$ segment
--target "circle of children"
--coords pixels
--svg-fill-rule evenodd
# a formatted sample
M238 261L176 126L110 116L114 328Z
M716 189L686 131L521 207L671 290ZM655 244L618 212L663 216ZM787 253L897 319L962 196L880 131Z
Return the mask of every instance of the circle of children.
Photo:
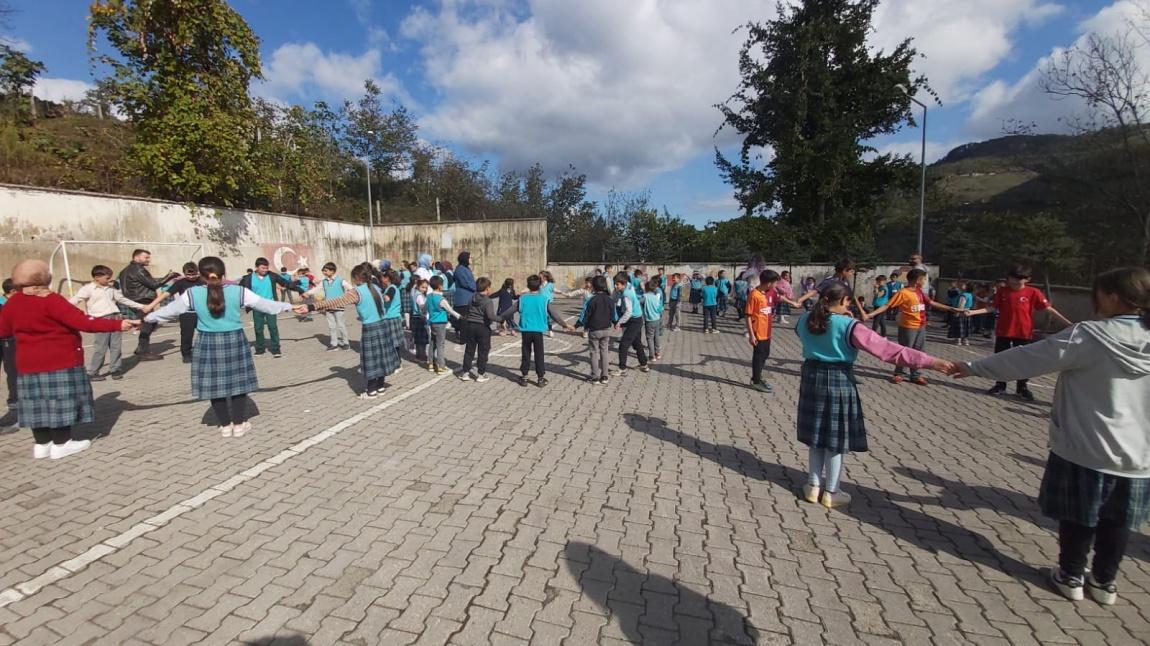
M809 449L808 481L800 497L832 509L850 503L839 485L845 453L867 451L867 433L853 366L861 350L897 367L890 381L927 385L919 372L927 368L959 378L973 376L997 380L988 394L1001 395L1013 379L1020 397L1032 400L1026 379L1048 373L1059 373L1049 425L1049 454L1038 501L1045 514L1059 521L1060 557L1049 573L1052 586L1067 598L1111 604L1117 599L1116 576L1129 536L1150 517L1150 273L1144 268L1118 268L1095 277L1092 293L1096 319L1073 324L1055 310L1042 292L1029 285L1030 270L1017 266L992 294L961 289L950 305L934 302L921 256L915 255L905 275L875 279L869 312L853 291L855 264L844 259L821 284L806 278L796 298L788 272L776 273L755 257L733 282L724 271L713 277L664 273L648 277L640 269L605 267L586 279L578 322L590 350L589 384L602 385L627 373L632 350L643 373L661 359L664 309L669 332L679 331L687 305L702 316L702 332L715 335L732 299L752 353L751 387L766 394L773 389L762 377L774 329L794 307L803 310L795 325L803 356L798 402L797 439ZM229 281L223 260L209 256L161 279L151 278L148 251L137 250L115 286L111 268L96 265L92 278L70 301L52 291L49 266L35 259L18 264L5 284L0 323L10 399L21 427L33 429L35 458L62 458L89 448L88 440L72 439L72 427L93 420L92 380L99 378L107 354L111 379L121 378L120 333L138 329L140 361L161 358L150 351L150 336L160 322L179 321L183 361L190 363L191 389L198 399L209 400L224 438L242 437L252 429L245 412L246 395L258 389L253 355L244 332L243 311L253 310L256 354L281 355L276 315L292 310L303 319L318 310L328 318L331 351L350 349L343 308L353 307L361 322L361 366L367 384L360 397L375 398L387 387L386 378L401 369L401 352L406 345L423 368L440 375L448 372L444 347L450 318L465 348L459 379L485 383L493 330L523 337L519 384L525 386L533 358L537 386L545 386L544 341L554 323L571 331L552 303L558 292L549 271L530 276L522 294L508 278L493 295L491 279L473 276L467 251L458 256L459 266L433 261L427 254L399 269L381 261L356 265L343 280L334 264L325 264L319 281L306 270L273 272L264 258L239 281ZM970 362L951 362L923 353L930 308L951 313L951 336L966 345L975 321L992 321L995 354ZM1069 326L1061 332L1033 343L1033 312L1047 309ZM95 333L93 357L85 367L80 332ZM897 312L897 344L886 339L887 311ZM620 330L617 368L609 369L609 339Z

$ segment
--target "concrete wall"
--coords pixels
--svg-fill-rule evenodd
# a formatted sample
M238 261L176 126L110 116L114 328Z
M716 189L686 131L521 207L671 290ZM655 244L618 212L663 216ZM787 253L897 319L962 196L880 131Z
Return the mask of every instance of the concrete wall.
M1093 310L1092 293L1089 288L1081 287L1052 285L1046 296L1054 307L1073 322L1088 320L1094 318ZM1064 328L1064 325L1045 312L1037 312L1035 316L1035 329L1041 332L1056 332ZM945 299L945 293L955 278L942 278L939 282L941 298ZM1047 293L1046 287L1039 283L1031 283L1031 285ZM974 281L979 282L994 282L992 281Z
M6 276L16 262L33 256L48 260L60 240L72 240L66 246L73 287L88 281L91 266L104 263L117 271L129 261L133 249L141 246L153 251L152 274L160 274L206 254L224 257L232 277L239 277L261 256L269 258L275 266L293 269L306 265L318 275L321 264L330 260L342 268L370 259L414 259L419 253L428 252L437 260L455 260L461 250L471 250L476 274L489 276L496 282L510 276L520 282L546 264L546 223L542 220L480 221L377 226L373 230L373 246L369 251L367 226L255 211L206 207L161 201L7 185L0 185L0 274ZM69 292L61 253L52 262L58 290Z

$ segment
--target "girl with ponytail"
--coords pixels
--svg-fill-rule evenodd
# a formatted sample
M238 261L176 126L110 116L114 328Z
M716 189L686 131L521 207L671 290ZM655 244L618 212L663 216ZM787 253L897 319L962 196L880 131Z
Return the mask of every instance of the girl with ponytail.
M1093 298L1096 320L1078 323L1044 340L1010 349L956 368L958 377L973 375L1005 382L1058 372L1049 425L1049 454L1038 500L1043 513L1059 522L1059 562L1049 570L1053 587L1070 600L1081 600L1087 594L1103 605L1117 602L1116 576L1128 540L1150 517L1150 435L1147 431L1150 414L1150 271L1143 268L1120 268L1099 275L1094 281ZM1088 574L1088 558L1093 546L1095 552Z
M860 349L888 363L951 372L954 368L952 364L910 348L891 343L851 317L852 294L848 286L835 282L824 287L811 311L800 318L796 330L802 342L803 363L801 373L797 424L798 440L809 448L808 481L803 490L804 500L831 508L848 504L851 497L840 491L839 483L844 454L851 451L868 451L866 431L860 397L853 376L853 366Z
M178 319L184 313L195 312L197 333L192 352L191 382L194 395L201 400L209 400L219 425L222 437L242 437L252 428L247 416L247 395L258 389L258 382L250 348L243 327L242 311L247 308L272 316L291 310L289 303L266 299L239 285L225 283L225 265L219 257L203 257L197 266L206 285L192 287L175 297L167 306L146 316L146 322L165 322Z
M362 333L360 349L362 371L367 382L365 390L359 395L361 399L372 399L377 397L387 388L386 377L397 371L399 364L398 357L391 343L390 325L384 320L388 307L384 294L376 280L377 271L371 263L362 263L351 270L350 277L354 287L336 298L298 306L294 310L301 315L316 310L325 311L340 310L349 305L354 305L362 326Z

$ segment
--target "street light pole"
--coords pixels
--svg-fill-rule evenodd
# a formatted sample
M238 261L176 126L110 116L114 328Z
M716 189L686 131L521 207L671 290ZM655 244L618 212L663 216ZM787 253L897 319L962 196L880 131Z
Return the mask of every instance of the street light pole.
M924 249L925 196L926 176L925 154L926 146L927 120L927 105L911 96L907 85L897 84L896 88L905 94L909 100L921 107L923 111L921 130L921 144L920 165L921 169L920 192L920 202L919 223L917 245L917 254L923 255Z
M368 233L366 245L366 260L370 263L372 259L373 227L372 204L370 177L370 166L368 160L364 160L366 172L367 184L367 195Z

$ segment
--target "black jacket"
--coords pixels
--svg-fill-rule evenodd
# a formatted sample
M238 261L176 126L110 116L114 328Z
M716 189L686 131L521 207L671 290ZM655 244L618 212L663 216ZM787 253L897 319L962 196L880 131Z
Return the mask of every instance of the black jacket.
M154 300L160 287L167 282L167 276L165 280L158 280L153 277L145 266L134 262L132 262L119 273L118 280L120 289L124 296L139 303L149 303Z
M611 329L614 324L615 304L611 296L605 293L596 293L587 304L583 320L584 328L589 331L597 331Z

